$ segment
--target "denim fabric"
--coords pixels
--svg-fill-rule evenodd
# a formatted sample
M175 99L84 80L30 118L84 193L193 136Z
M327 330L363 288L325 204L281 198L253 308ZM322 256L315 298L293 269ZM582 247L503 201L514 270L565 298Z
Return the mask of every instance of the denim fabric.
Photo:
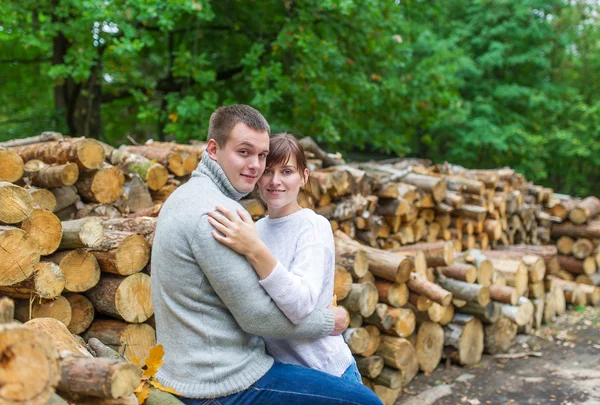
M341 377L343 379L349 381L358 383L362 385L362 378L359 371L355 360L353 360L352 364L349 366Z
M319 371L303 367L275 362L272 368L260 379L244 391L223 397L212 399L204 399L178 398L188 405L253 405L257 404L274 405L364 405L383 405L373 392L364 386L358 384L354 381L342 379Z

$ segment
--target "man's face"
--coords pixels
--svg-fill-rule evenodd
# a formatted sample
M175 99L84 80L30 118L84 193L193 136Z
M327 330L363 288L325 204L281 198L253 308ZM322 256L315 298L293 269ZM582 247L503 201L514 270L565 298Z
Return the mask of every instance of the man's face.
M214 140L210 140L207 146L207 151L210 157L214 159L222 168L231 183L236 190L243 193L248 193L252 191L261 175L264 173L266 158L269 151L269 134L265 131L261 131L253 129L242 123L238 123L232 130L228 140L223 148L219 147Z

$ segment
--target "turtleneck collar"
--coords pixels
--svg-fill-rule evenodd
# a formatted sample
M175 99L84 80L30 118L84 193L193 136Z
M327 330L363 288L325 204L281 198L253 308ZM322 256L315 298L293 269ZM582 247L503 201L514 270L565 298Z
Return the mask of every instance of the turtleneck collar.
M204 152L202 156L201 160L196 170L192 173L192 177L205 176L209 177L225 196L238 201L249 193L238 192L230 182L220 165L214 160L209 157L208 153Z

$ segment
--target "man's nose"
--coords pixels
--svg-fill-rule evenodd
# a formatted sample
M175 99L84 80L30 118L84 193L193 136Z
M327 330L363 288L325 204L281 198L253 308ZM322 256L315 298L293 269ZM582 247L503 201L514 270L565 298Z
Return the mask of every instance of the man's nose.
M251 157L250 156L247 167L252 170L258 170L260 167L260 161L258 156L256 155Z

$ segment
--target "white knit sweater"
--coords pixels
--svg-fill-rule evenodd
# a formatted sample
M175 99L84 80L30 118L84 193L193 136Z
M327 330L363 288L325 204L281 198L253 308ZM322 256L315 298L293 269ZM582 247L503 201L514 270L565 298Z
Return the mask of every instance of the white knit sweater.
M260 283L284 314L294 323L299 324L317 308L324 309L332 302L334 283L335 253L333 236L329 222L323 217L308 209L304 209L282 218L271 219L267 217L258 221L256 225L260 238L279 262L270 275ZM277 361L284 363L304 366L337 376L341 376L353 360L351 352L341 336L328 336L323 338L313 339L293 338L282 340L264 338L269 353Z

